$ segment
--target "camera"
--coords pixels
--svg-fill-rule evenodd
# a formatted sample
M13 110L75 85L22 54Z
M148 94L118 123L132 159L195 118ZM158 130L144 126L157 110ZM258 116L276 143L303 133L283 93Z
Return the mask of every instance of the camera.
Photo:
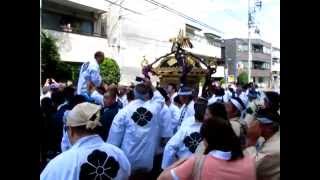
M135 80L138 82L143 82L144 80L144 78L137 76Z

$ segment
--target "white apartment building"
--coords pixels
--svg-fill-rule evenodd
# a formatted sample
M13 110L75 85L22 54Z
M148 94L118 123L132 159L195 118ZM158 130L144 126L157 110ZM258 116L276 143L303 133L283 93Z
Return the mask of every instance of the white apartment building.
M157 58L171 51L171 44L168 39L177 36L180 29L183 29L191 39L194 46L190 51L205 58L221 58L221 48L220 44L221 34L205 28L191 22L177 15L155 6L143 0L125 0L111 1L124 7L130 8L132 11L111 4L104 0L43 0L42 7L42 28L58 39L59 52L63 61L76 62L84 62L93 58L93 53L99 50L105 52L106 56L111 57L117 61L120 67L122 76L120 83L127 84L134 81L136 75L141 75L141 64L144 55L150 64ZM167 1L168 6L172 1Z

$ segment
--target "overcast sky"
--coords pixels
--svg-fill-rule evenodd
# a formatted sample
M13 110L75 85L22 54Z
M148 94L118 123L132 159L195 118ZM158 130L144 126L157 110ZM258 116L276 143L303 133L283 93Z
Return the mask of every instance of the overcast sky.
M239 38L247 38L248 36L247 26L248 12L248 0L155 0L187 15L203 22L222 31L224 34L222 35L225 39L238 37ZM262 0L262 7L261 11L257 13L256 19L260 30L260 36L256 37L272 43L272 46L280 47L280 0ZM124 2L131 8L140 12L150 14L155 13L160 10L166 11L153 5L143 0L139 0L141 3L137 3L138 0L125 0ZM249 0L252 2L255 0ZM116 0L121 1L123 0Z
M224 38L231 38L238 37L247 38L248 34L247 30L248 4L248 0L181 0L174 0L172 5L177 9L190 16L200 20L224 32ZM262 39L272 43L275 46L280 47L280 0L262 0L262 7L261 11L257 13L257 20L260 28L261 34ZM162 0L163 2L169 0Z

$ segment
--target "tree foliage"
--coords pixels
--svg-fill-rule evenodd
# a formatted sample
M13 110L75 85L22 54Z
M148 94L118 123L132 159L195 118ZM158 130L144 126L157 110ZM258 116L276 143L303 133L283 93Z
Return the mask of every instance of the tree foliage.
M100 66L100 70L103 82L107 84L118 84L120 81L120 69L116 61L110 58L106 58L101 64Z
M244 71L240 73L238 77L238 82L242 85L244 85L248 83L248 73L245 71Z
M41 67L42 65L41 79L43 84L47 78L52 78L56 80L57 81L62 81L71 80L72 78L72 70L70 65L66 63L61 61L60 56L57 45L56 44L56 40L48 34L42 31L41 36Z

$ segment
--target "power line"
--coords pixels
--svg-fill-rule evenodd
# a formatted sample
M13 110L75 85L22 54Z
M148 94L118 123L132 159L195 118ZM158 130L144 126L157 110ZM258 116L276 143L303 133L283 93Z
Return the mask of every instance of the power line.
M202 26L215 31L223 34L223 32L213 27L208 25L208 24L202 22L187 15L172 8L168 7L168 6L153 0L145 0L145 1L162 8L166 10L179 16L191 21Z
M120 4L118 4L109 0L105 0L105 1L111 3L109 4L115 5L127 11L134 13L134 14L143 15L143 14L134 10L124 7Z

